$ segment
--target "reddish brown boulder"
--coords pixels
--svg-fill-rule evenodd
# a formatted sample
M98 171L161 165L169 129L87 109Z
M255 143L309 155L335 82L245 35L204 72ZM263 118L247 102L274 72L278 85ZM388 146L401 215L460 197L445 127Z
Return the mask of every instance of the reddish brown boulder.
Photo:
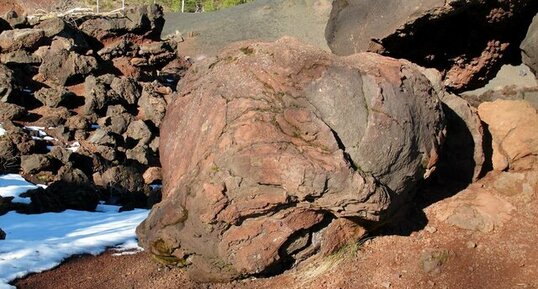
M498 100L492 102L485 102L480 105L478 109L479 116L487 125L492 137L492 144L493 152L492 159L493 169L498 171L511 170L526 170L538 167L538 114L535 108L526 101Z
M164 180L163 201L155 206L147 219L138 228L140 243L157 258L167 263L186 265L193 278L204 280L225 280L242 276L274 274L304 259L329 238L323 231L336 218L346 218L374 223L387 220L411 195L411 191L426 172L434 168L444 128L441 104L430 82L414 64L368 53L344 57L338 57L290 38L283 38L273 43L240 43L232 45L219 56L199 62L185 76L180 94L170 106L161 128L161 159ZM333 251L339 245L354 239L343 233L341 242L323 252Z

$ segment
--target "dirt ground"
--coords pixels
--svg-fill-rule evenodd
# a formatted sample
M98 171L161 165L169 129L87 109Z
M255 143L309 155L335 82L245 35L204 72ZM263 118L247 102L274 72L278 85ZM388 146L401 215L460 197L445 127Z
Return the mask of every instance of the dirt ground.
M99 256L84 256L74 257L55 269L16 281L15 285L21 289L76 288L81 289L92 288L186 288L230 289L235 288L330 288L351 289L374 288L464 288L473 289L538 288L538 212L535 208L538 204L535 187L526 197L512 193L497 196L512 206L502 225L496 225L492 231L488 232L461 229L440 220L439 215L448 210L456 198L452 192L442 189L427 189L417 200L416 209L401 218L404 222L386 230L379 235L358 246L350 246L329 257L316 260L300 268L296 268L276 277L261 279L252 279L223 284L199 284L192 282L181 268L168 268L157 263L146 253L115 257L111 251ZM498 178L493 176L471 186L475 189L486 188Z

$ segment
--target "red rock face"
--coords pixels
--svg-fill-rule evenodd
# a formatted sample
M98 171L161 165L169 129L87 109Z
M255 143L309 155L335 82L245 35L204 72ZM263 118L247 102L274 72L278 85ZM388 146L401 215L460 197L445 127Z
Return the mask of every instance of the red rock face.
M329 254L347 242L360 237L363 231L345 222L329 225L339 218L376 223L387 220L411 194L416 182L435 167L444 128L442 111L436 91L426 77L412 64L368 53L344 57L335 56L288 38L283 38L274 43L245 42L232 45L216 58L210 58L197 63L182 81L180 93L169 107L161 128L161 159L164 184L163 201L154 207L148 218L137 229L141 244L159 259L169 263L186 265L193 278L206 281L225 280L246 276L274 274L319 252ZM344 233L330 234L335 228L348 228Z

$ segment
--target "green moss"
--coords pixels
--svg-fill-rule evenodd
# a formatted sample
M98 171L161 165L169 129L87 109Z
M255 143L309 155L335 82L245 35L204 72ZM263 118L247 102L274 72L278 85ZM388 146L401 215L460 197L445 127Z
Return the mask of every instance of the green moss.
M240 50L243 54L247 55L251 55L255 52L254 51L252 48L248 47L244 47L240 48Z
M188 265L188 263L186 260L172 256L152 255L153 259L162 264L168 266L173 266L184 267Z

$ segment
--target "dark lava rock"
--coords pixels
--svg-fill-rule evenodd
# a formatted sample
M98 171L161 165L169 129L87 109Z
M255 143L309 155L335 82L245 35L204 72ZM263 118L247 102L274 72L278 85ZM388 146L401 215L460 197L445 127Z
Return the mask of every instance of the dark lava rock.
M99 202L99 193L94 186L84 183L71 183L61 180L50 184L46 189L40 188L26 192L23 195L31 198L31 203L26 210L25 213L37 214L47 212L60 212L68 209L90 211L94 211Z
M135 79L126 77L122 77L120 78L115 78L110 85L111 89L118 95L125 100L125 103L131 105L136 105L141 95L141 87Z
M23 29L18 29L3 31L0 35L0 53L4 53L11 52L23 49L25 50L32 51L36 49L43 42L44 38L44 32L40 29L25 28Z
M3 54L0 55L0 62L5 64L12 65L25 65L23 64L36 65L42 63L42 59L38 56L30 52L22 50L17 50L15 51Z
M150 141L152 136L152 132L151 131L144 121L140 120L135 120L130 123L128 128L124 135L126 140L129 138L132 139L136 140L141 144L148 144Z
M216 58L211 58L195 63L184 78L181 90L170 106L161 128L161 158L164 187L162 202L154 206L149 216L137 229L140 244L158 259L168 263L188 265L187 270L193 279L209 281L220 281L253 275L268 276L282 271L317 251L328 253L340 245L325 250L322 245L332 243L315 236L333 237L322 232L335 219L346 218L354 221L356 226L386 222L410 200L417 183L435 169L444 132L444 117L438 93L418 67L410 62L368 53L339 57L287 37L272 43L243 42L231 45Z
M94 174L93 179L96 185L102 188L105 192L109 196L107 202L113 204L127 206L123 209L131 209L137 207L147 207L147 202L146 189L142 174L139 169L129 166L120 165L110 168L101 174L99 173Z
M16 120L26 115L26 113L27 113L25 108L15 104L0 102L0 121L12 120Z
M41 154L34 154L30 155L22 155L21 158L21 168L24 174L34 174L40 171L48 169L51 165L51 163L50 159L47 155Z
M450 1L438 0L391 0L381 1L359 0L334 0L330 19L326 29L326 37L331 50L338 55L348 55L363 51L370 51L397 58L404 58L425 67L435 68L444 72L444 80L447 87L456 91L462 91L480 87L486 84L489 79L493 78L504 63L519 62L520 52L518 46L524 38L526 30L533 17L538 11L538 2L525 0L479 0L475 1L459 0Z
M92 37L100 41L116 36L129 33L146 36L147 38L159 39L164 23L162 7L157 5L149 5L145 6L139 6L126 9L123 17L106 18L102 17L91 18L83 22L79 27L80 30Z
M52 87L50 88L42 88L36 92L34 96L38 100L44 105L55 108L57 107L66 99L75 95L63 87Z
M142 95L139 100L138 104L145 120L151 121L156 127L160 126L165 115L167 107L167 104L164 98L159 94L153 90L150 86L146 86L142 92Z
M0 174L13 173L18 172L20 164L20 159L17 148L8 138L0 137Z
M39 69L40 75L47 81L53 84L62 86L67 84L70 81L76 78L83 78L87 75L96 70L98 66L97 60L92 56L82 55L74 51L70 51L61 43L60 39L56 39L51 45L51 47L43 54L43 61Z
M0 102L11 102L12 99L14 95L14 81L13 71L10 69L5 65L0 63Z

